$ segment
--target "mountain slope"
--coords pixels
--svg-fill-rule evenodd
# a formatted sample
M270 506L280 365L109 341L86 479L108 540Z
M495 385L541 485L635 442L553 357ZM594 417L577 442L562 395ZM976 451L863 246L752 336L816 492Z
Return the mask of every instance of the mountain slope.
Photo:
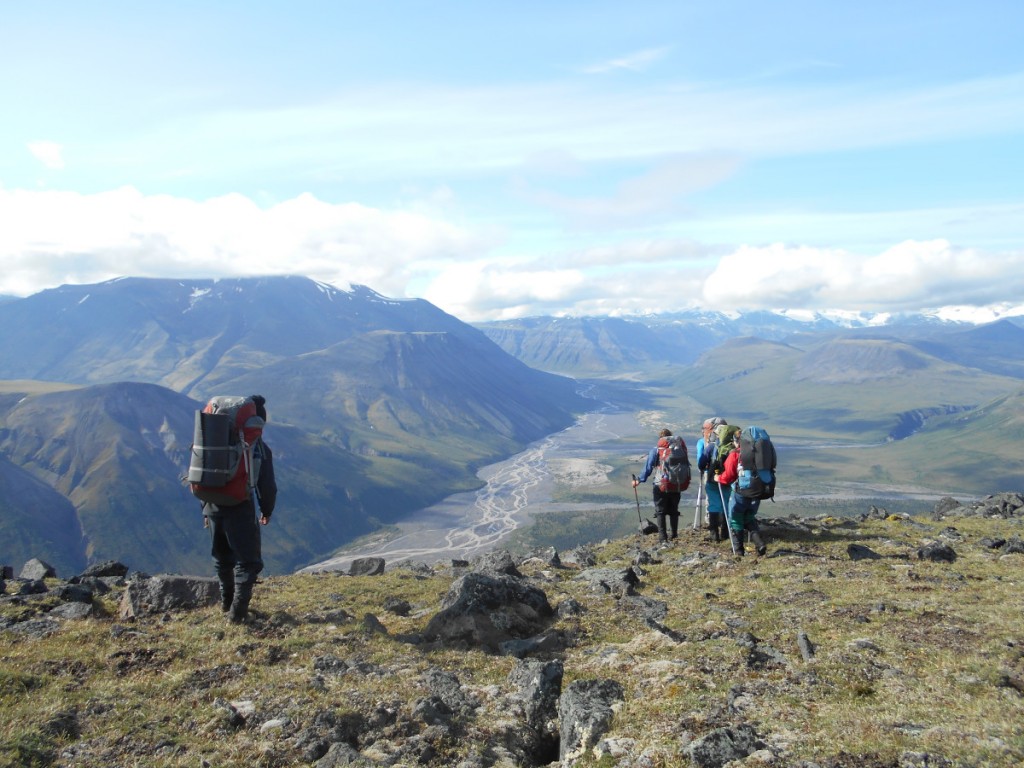
M1 560L6 564L22 563L44 553L48 562L61 572L68 573L80 572L86 564L84 541L75 508L69 500L33 475L0 455L0 539L3 543Z
M19 473L33 477L33 487L44 486L53 490L40 496L52 505L46 520L69 533L53 540L53 549L33 549L40 537L4 541L4 557L19 561L42 555L67 562L94 562L118 558L166 571L204 572L209 566L209 546L198 504L182 481L188 462L195 411L202 404L156 385L121 383L26 397L6 414L0 452L20 467ZM371 502L377 497L362 476L363 461L293 428L277 427L271 422L266 431L278 467L281 506L265 536L264 555L270 571L289 570L325 555L342 542L375 527L361 503L364 493ZM14 488L20 501L27 498L23 491Z
M447 331L477 336L481 333L422 300L394 301L361 286L347 292L300 277L275 277L187 281L125 278L94 285L61 286L0 307L0 379L35 379L85 384L132 380L156 383L202 399L212 393L202 383L214 370L223 378L253 370L274 361L320 349L360 333L383 329L397 331Z
M1017 378L1024 378L1024 329L1010 320L1005 319L981 326L960 330L918 342L916 346L930 354L951 362Z
M363 287L343 292L302 277L220 281L118 280L93 286L67 286L0 306L0 372L11 377L40 376L89 386L68 392L69 384L25 381L0 387L0 454L73 504L85 544L60 543L61 556L94 562L112 555L158 563L167 570L207 567L207 546L195 534L197 506L180 482L187 460L194 411L212 394L265 394L272 421L268 439L280 467L281 505L290 512L274 518L283 536L269 536L264 553L270 569L293 569L324 559L352 539L459 491L477 487L476 469L568 425L587 405L572 380L534 370L504 353L482 333L423 301L391 301ZM18 560L47 553L22 546L16 555L0 542L0 559Z
M883 441L899 426L902 413L921 409L974 408L1004 395L1019 385L1015 380L939 360L905 344L884 339L831 338L803 349L793 345L750 338L730 340L703 356L699 362L678 376L679 387L713 411L741 422L753 420L777 424L786 432L803 432L842 439Z

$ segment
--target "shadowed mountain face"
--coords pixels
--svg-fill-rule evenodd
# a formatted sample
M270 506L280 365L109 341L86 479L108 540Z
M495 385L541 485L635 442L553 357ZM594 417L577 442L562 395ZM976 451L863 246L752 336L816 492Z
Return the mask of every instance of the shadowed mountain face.
M348 293L304 278L274 278L182 281L127 278L95 285L63 286L0 307L0 379L34 379L85 384L129 380L156 383L201 399L208 395L207 377L222 381L276 361L319 350L358 334L381 330L400 332L446 331L468 336L481 336L479 332L422 300L394 301L361 286Z
M63 287L0 306L0 375L11 379L0 402L0 454L11 463L6 474L62 498L68 533L54 542L51 557L71 564L120 558L143 570L208 570L208 547L197 504L181 480L188 463L195 411L212 395L260 393L267 397L270 420L265 437L274 451L280 486L279 507L263 551L270 571L291 570L325 557L344 543L449 495L476 486L475 467L518 451L531 441L569 425L585 404L572 380L536 371L503 352L481 333L423 301L392 301L364 288L345 293L300 277L217 281L119 280L92 286ZM13 563L50 553L38 534L4 543L0 560ZM86 384L61 390L29 379Z

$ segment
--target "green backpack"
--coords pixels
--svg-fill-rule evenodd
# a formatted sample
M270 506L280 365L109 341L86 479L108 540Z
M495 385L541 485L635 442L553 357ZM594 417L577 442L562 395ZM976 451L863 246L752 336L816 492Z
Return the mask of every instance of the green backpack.
M713 473L719 473L723 471L726 457L735 449L733 441L735 434L741 431L741 427L734 425L724 424L719 426L715 429L715 433L718 445L717 455L712 459L709 470Z

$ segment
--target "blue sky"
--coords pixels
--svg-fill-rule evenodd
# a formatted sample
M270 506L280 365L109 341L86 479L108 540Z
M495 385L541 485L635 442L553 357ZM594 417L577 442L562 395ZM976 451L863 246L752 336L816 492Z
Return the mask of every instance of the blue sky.
M337 285L364 284L390 297L424 297L468 322L543 314L626 314L700 307L876 312L927 310L983 318L1024 311L1024 26L1024 4L1011 0L868 2L420 2L158 3L43 1L0 5L0 293L23 295L65 283L89 283L124 275L191 278L299 273Z

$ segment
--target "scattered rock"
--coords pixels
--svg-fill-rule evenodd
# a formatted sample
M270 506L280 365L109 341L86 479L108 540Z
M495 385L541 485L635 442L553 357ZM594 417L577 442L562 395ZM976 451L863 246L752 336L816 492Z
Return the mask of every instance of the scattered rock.
M48 578L56 578L57 574L53 566L37 558L34 558L27 561L23 566L19 575L20 579L33 580L42 580Z
M850 544L846 550L851 560L855 561L866 560L873 560L880 559L882 556L865 545L857 544Z
M617 595L634 595L636 586L640 583L640 579L633 567L624 569L606 568L590 568L581 572L576 578L590 583L597 592Z
M521 578L523 575L518 568L517 563L509 552L505 550L495 550L481 555L474 560L473 566L476 571L496 575L507 575Z
M686 748L685 752L692 762L700 768L720 768L731 761L744 759L763 746L753 726L744 723L734 727L719 728L694 741Z
M90 566L78 576L79 580L90 578L123 578L128 574L129 567L118 561L111 560Z
M949 545L936 543L929 543L918 549L917 554L918 559L934 562L945 562L952 563L956 561L957 557L956 553Z
M384 573L386 564L384 558L372 557L366 558L358 558L354 559L349 568L348 575L353 576L372 576L379 575Z

